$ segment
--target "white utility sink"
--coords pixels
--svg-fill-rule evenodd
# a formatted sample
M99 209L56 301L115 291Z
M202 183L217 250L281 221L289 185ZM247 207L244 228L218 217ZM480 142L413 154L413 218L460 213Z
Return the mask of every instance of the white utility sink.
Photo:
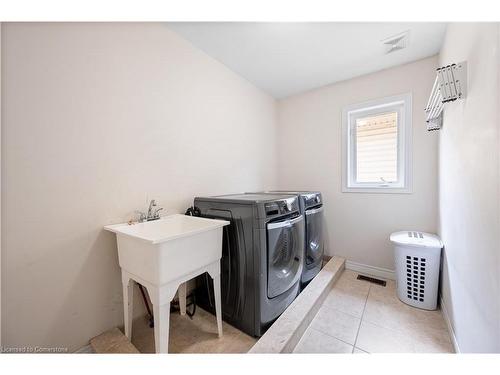
M228 221L218 220L175 214L153 221L131 224L106 225L104 229L116 233L117 239L119 262L122 272L124 300L125 332L127 337L131 339L133 295L133 281L140 283L148 289L154 312L156 352L168 353L168 333L170 302L179 287L179 297L181 308L181 314L185 314L186 281L207 271L214 280L214 289L219 336L223 335L220 306L220 261L222 253L222 226L229 225Z
M203 232L222 227L229 224L227 221L203 218L202 217L190 216L179 214L174 214L162 218L158 220L131 224L118 224L105 226L105 229L113 232L127 235L150 243L155 244Z

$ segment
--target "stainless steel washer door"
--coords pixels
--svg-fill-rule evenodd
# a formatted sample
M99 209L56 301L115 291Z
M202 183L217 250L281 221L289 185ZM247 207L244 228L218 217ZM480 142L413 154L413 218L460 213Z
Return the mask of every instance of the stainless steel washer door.
M319 207L314 209L306 210L305 214L306 216L306 253L305 264L307 265L314 264L321 261L323 257L323 237L322 233L323 227L323 207Z
M300 278L303 265L304 243L304 220L302 215L296 218L267 224L268 282L267 293L269 298L275 297L285 292L292 287Z

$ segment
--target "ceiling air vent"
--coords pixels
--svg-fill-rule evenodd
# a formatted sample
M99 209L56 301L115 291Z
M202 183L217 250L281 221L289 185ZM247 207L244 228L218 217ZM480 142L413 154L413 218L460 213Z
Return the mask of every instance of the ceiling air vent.
M382 42L386 48L386 54L387 54L406 48L408 44L409 31L405 31L405 32L392 36L383 40L382 41Z

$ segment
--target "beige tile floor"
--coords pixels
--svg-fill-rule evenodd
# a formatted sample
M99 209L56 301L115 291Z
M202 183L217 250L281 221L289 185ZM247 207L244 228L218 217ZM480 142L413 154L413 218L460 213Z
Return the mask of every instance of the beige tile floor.
M198 307L192 320L187 316L181 316L177 311L170 314L170 322L169 353L246 353L255 343L257 339L249 336L228 324L223 321L223 337L219 338L217 334L217 328L215 316ZM141 353L155 353L154 336L154 329L148 327L147 318L140 318L133 321L132 342Z
M411 307L403 303L397 298L394 281L388 280L386 287L355 279L358 274L346 269L327 297L295 349L295 353L395 353L399 352L410 353L448 353L453 352L453 347L443 318L440 310L432 311L427 311Z
M95 337L90 340L90 352L102 354L107 353L114 354L118 353L122 353L135 354L139 352L135 346L131 344L127 337L124 335L122 331L116 327L99 335Z

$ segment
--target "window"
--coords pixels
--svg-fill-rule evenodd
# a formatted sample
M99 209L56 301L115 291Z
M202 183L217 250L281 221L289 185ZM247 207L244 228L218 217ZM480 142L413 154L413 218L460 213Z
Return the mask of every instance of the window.
M343 129L343 169L342 192L411 193L410 181L411 174L410 167L411 114L411 94L407 94L350 106L343 111L342 125Z

